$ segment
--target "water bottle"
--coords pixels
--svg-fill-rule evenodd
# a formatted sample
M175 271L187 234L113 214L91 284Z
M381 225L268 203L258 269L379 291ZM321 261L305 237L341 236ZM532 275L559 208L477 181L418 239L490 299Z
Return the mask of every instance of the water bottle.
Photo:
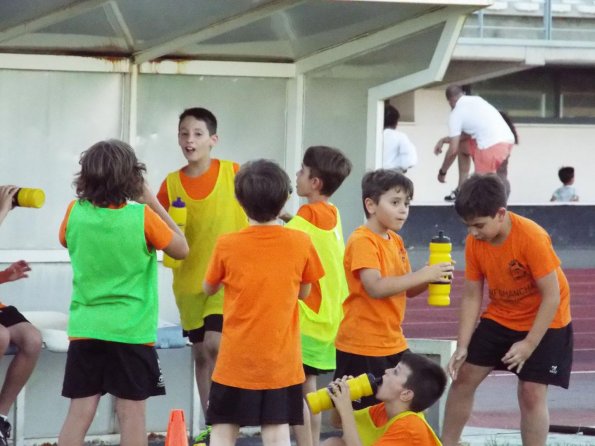
M365 373L346 381L350 392L350 398L352 401L360 399L360 398L373 395L376 391L382 380L382 378L377 378L369 373ZM313 392L311 392L306 395L306 399L309 407L312 413L315 414L333 407L333 403L330 397L330 391L328 387L326 387Z
M185 202L181 200L178 196L177 199L173 202L169 208L168 212L171 217L184 234L187 218L187 210ZM170 268L176 268L180 266L182 262L182 260L173 259L173 258L164 253L163 258L163 266Z
M451 257L452 245L449 237L445 236L443 231L439 231L438 236L435 236L431 241L429 245L430 256L429 259L429 265L433 265L439 263L451 263ZM450 305L450 297L451 283L446 283L435 282L428 285L428 304L434 306L446 306Z
M34 208L41 208L45 201L45 194L42 189L28 188L19 188L17 192L13 197L13 201L12 202L13 206L25 207Z

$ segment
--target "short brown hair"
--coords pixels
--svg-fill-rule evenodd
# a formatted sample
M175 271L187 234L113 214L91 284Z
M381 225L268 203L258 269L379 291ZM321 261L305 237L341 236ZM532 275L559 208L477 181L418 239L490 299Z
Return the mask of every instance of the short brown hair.
M320 192L323 195L330 196L338 189L345 179L350 174L352 167L352 163L340 150L326 146L311 146L306 151L303 158L303 164L310 169L310 177L316 177L322 180L322 188Z
M478 217L494 217L500 208L506 207L507 201L506 187L500 178L494 174L474 174L464 182L459 191L455 203L455 210L462 219L466 221Z
M87 200L100 207L106 207L110 205L120 205L129 200L135 200L142 194L144 181L143 174L146 170L145 165L137 160L135 153L130 145L122 141L113 139L98 142L82 153L79 162L81 169L75 176L74 184L78 199Z
M260 223L264 223L273 220L278 216L292 191L290 179L286 172L273 161L261 159L243 164L235 178L235 195L248 217Z
M424 356L410 352L406 352L402 357L400 362L410 367L411 373L403 387L412 390L414 395L409 408L412 412L420 412L425 410L437 401L441 396L445 389L447 381L446 375L442 367L428 358Z
M207 109L198 107L192 107L184 110L179 117L178 129L183 120L187 117L191 116L192 117L199 121L203 121L209 133L209 135L213 135L217 133L217 120L215 116L212 112Z
M365 174L362 180L362 201L366 218L370 217L365 204L365 199L370 198L374 203L378 204L381 196L386 192L392 189L398 189L403 191L410 201L413 197L414 187L412 182L408 177L393 169L378 169Z

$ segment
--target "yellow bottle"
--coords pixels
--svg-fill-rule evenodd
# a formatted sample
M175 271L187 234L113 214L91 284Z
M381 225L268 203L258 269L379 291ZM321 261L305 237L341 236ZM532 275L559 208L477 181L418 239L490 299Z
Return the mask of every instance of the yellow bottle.
M368 372L367 374L362 374L346 381L350 391L350 398L352 401L360 399L360 398L373 395L376 391L378 386L383 378L377 378ZM329 389L326 387L313 392L311 392L306 395L306 399L309 407L312 413L315 414L333 407L333 403L330 397Z
M429 265L446 262L451 263L451 257L452 245L450 239L444 235L443 231L439 231L439 235L432 239L429 245L430 254L429 261ZM450 305L450 297L451 283L438 283L430 283L428 287L428 304L434 306L446 306Z
M168 212L171 217L184 234L187 218L187 210L185 202L181 200L178 196L177 199L173 202L169 208ZM170 268L176 268L180 266L182 262L182 260L173 259L173 258L164 253L163 258L163 266Z
M13 206L27 207L32 208L41 208L45 201L45 194L42 189L28 188L20 188L17 192L13 197Z

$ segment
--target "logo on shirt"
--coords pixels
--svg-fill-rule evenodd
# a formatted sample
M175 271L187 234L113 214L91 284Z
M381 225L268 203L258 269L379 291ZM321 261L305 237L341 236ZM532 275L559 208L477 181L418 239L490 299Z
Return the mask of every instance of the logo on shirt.
M510 274L514 280L520 280L526 278L529 274L527 269L522 263L515 259L509 262L509 270Z
M558 371L557 369L557 365L552 365L549 371L550 374L557 375Z

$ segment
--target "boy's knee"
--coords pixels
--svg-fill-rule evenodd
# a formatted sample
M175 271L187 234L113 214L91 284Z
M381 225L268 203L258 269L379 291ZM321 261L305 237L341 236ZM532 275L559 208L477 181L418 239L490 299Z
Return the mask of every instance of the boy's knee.
M521 409L530 410L540 409L547 406L547 386L543 384L519 381L518 398Z
M13 340L13 341L20 351L28 355L33 355L37 356L40 352L42 348L43 341L42 340L42 336L39 330L32 325L26 322L22 327L18 337L16 335Z

